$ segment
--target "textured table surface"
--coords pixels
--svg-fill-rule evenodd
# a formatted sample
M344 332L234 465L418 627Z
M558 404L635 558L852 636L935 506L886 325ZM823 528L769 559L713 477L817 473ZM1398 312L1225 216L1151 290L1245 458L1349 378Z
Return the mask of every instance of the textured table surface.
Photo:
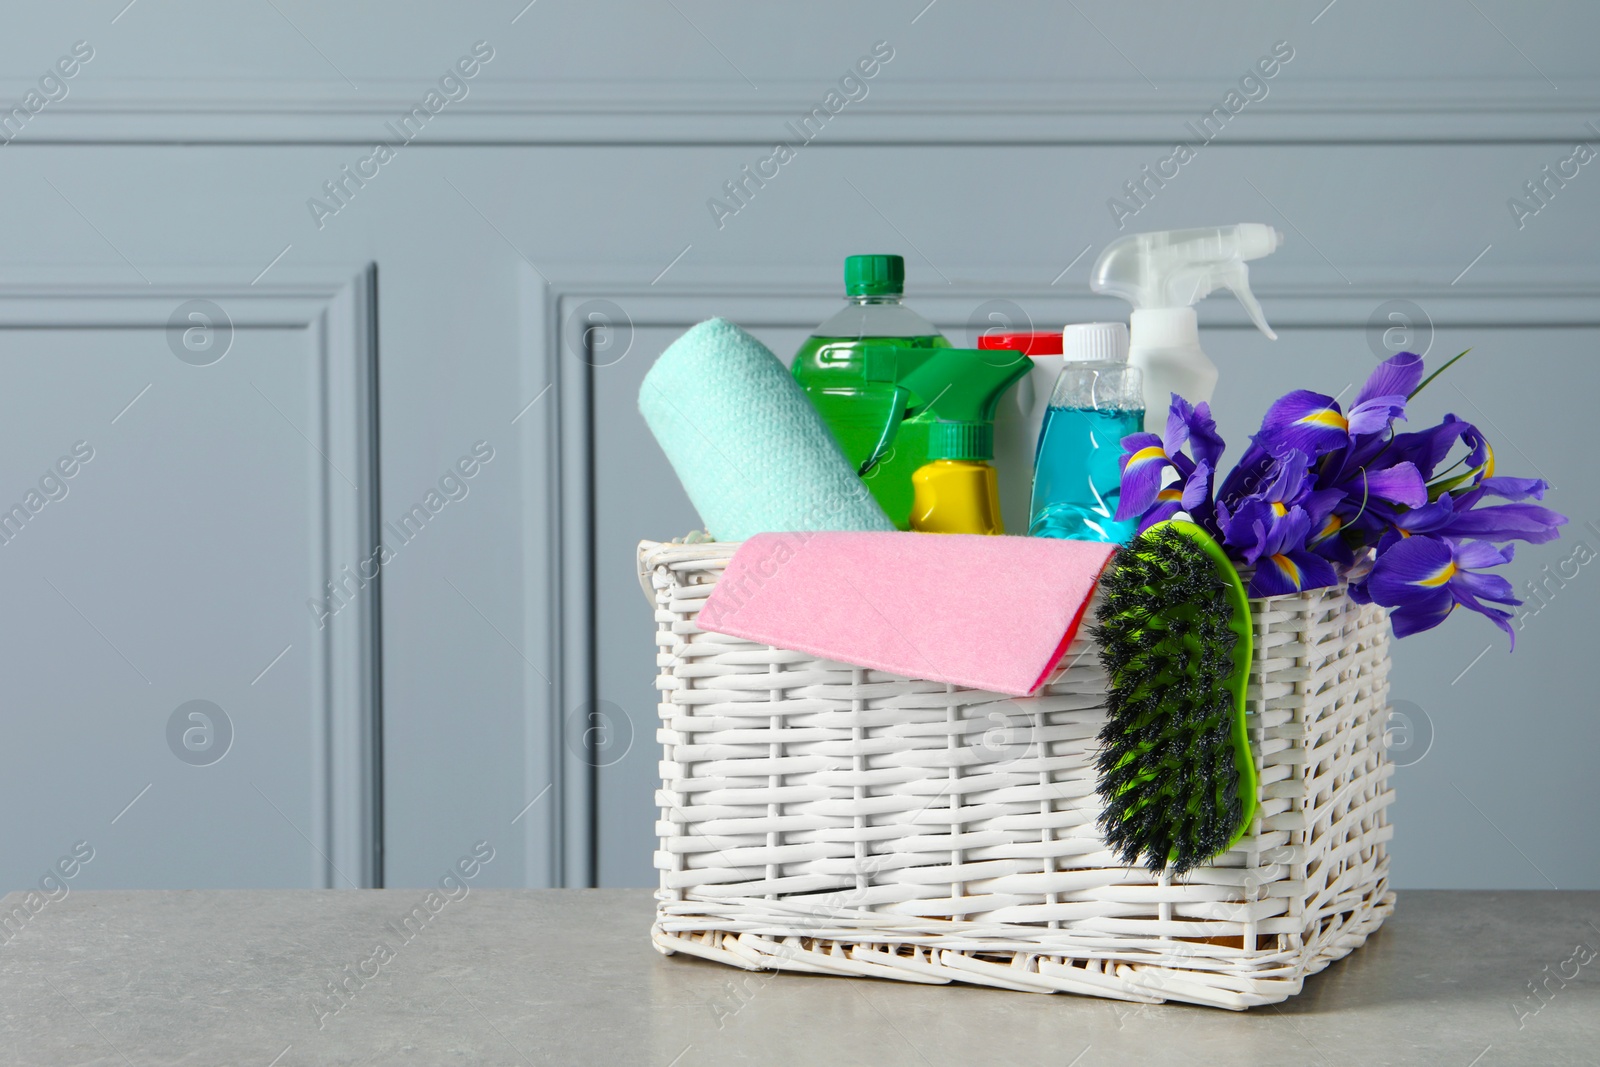
M0 935L0 1064L230 1064L287 1067L302 1064L596 1064L656 1067L737 1064L1091 1067L1103 1064L1420 1064L1471 1067L1600 1063L1600 892L1402 892L1396 913L1363 949L1309 980L1300 998L1243 1014L1185 1006L1139 1006L1076 997L793 975L751 974L684 957L661 957L648 943L652 896L645 890L475 891L403 926L425 890L72 892ZM22 896L11 894L1 910L9 917ZM355 992L328 993L340 980Z

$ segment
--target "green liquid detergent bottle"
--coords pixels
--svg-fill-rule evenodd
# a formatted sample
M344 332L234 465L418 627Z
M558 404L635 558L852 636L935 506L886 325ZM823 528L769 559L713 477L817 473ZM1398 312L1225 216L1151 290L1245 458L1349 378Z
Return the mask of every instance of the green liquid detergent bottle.
M905 260L899 255L854 255L844 260L846 306L818 327L798 351L792 365L793 374L880 505L900 530L909 529L913 498L912 475L928 462L931 415L918 416L935 397L914 395L899 381L936 349L950 348L950 343L928 320L902 304Z

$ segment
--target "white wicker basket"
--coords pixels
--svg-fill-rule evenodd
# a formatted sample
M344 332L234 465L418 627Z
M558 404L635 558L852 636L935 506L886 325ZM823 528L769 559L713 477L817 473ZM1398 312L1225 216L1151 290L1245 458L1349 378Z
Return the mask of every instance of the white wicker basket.
M1383 745L1389 627L1383 608L1356 605L1341 588L1251 602L1256 645L1247 719L1260 778L1260 808L1251 832L1237 847L1179 879L1121 865L1100 839L1094 760L1104 716L1105 678L1087 633L1073 641L1051 682L1027 699L896 676L699 630L696 618L737 544L640 545L640 570L656 605L662 747L655 946L747 968L889 978L924 983L963 982L1029 992L1071 992L1153 1003L1172 999L1235 1009L1281 1001L1300 991L1303 978L1359 947L1394 907L1386 886L1390 766Z

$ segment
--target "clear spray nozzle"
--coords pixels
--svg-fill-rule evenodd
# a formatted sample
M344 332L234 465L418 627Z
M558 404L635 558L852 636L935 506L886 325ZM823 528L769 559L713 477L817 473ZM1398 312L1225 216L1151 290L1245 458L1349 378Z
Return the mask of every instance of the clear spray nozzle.
M1248 261L1270 254L1280 246L1283 235L1269 224L1245 223L1230 226L1133 234L1117 239L1103 249L1094 266L1091 277L1091 290L1123 298L1140 310L1191 306L1218 288L1226 288L1238 298L1255 325L1269 338L1276 338L1248 284Z

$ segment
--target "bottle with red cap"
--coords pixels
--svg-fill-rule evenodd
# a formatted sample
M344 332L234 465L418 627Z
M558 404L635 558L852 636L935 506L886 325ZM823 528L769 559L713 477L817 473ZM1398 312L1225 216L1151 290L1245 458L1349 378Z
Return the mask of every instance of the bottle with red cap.
M1057 331L995 331L979 336L978 349L1019 351L1031 357L1032 371L1002 398L995 420L995 465L998 475L1001 510L1007 530L1022 534L1028 529L1030 518L1030 497L1038 442L1054 384L1062 368L1062 334Z

